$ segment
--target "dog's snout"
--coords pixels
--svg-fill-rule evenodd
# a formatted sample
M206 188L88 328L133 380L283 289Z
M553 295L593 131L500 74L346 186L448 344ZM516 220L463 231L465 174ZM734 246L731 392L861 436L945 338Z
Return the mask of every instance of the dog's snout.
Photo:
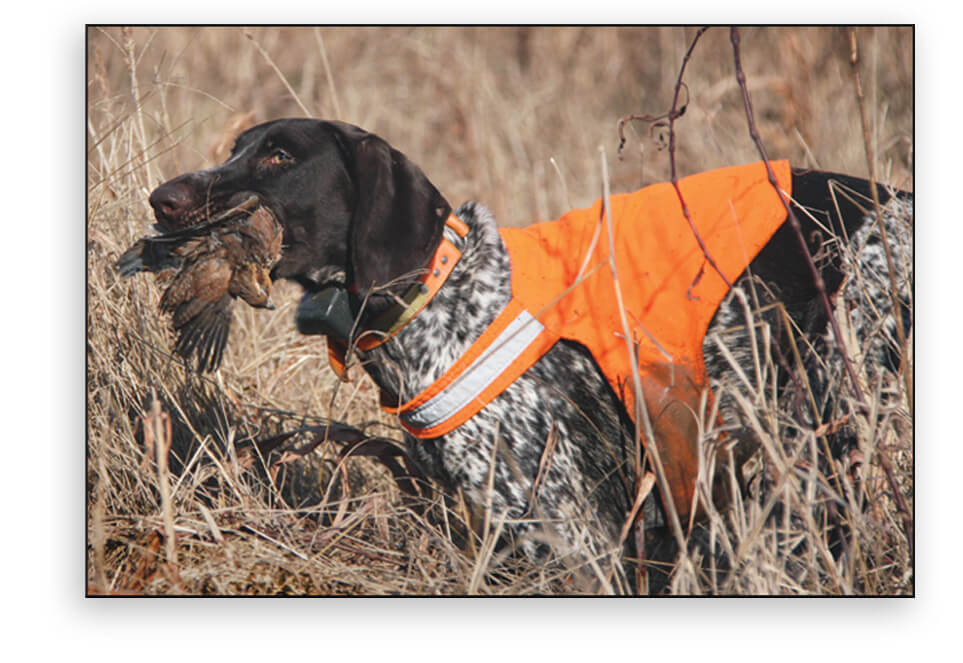
M161 185L150 194L149 202L154 210L156 219L161 226L170 229L178 228L190 224L185 223L185 215L196 206L194 188L184 178L177 178Z

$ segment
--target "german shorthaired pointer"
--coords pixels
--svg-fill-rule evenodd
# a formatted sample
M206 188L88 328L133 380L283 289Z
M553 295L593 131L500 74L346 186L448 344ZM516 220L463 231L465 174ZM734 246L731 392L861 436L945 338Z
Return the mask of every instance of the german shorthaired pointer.
M306 291L297 318L301 331L326 334L338 363L356 357L381 390L383 404L396 407L431 389L467 352L512 300L512 260L491 212L471 201L454 210L416 165L378 136L341 122L286 118L257 126L240 135L228 160L217 167L180 176L161 185L149 197L160 226L179 229L198 223L255 195L283 226L283 255L270 276L297 281ZM407 452L429 476L448 486L458 486L474 505L491 505L493 515L504 519L507 540L525 554L540 560L549 549L572 560L628 551L644 539L657 548L670 538L663 492L651 491L637 520L646 537L627 537L642 463L636 454L633 418L590 350L580 343L562 337L509 384L486 397L486 405L450 430L418 437L411 418L406 423ZM872 221L869 183L862 179L822 172L791 170L791 201L830 297L870 298L874 319L857 312L853 325L871 366L893 369L897 322L909 326L911 275L901 275L900 311L895 313L878 224ZM770 238L734 282L774 331L776 356L790 357L785 320L766 304L781 301L795 330L811 340L806 360L809 382L828 413L827 385L835 365L818 359L833 356L827 317L796 235L783 214ZM731 291L718 307L704 336L705 373L711 386L731 378L733 360L752 374L753 351L742 302ZM896 254L912 250L912 197L879 189L889 241ZM436 263L451 271L430 288L425 284L441 246L450 244L457 258ZM739 421L732 403L719 397L720 418L738 439ZM727 334L727 353L713 339L729 328L743 331ZM845 277L855 271L861 274L859 283Z

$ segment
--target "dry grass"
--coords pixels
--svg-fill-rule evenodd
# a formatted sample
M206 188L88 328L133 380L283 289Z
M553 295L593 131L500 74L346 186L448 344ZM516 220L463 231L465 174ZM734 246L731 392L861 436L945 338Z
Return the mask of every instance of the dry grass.
M557 594L584 591L578 576L508 558L494 549L498 515L475 513L488 528L470 535L468 510L457 497L434 494L414 504L404 501L387 471L366 459L340 460L331 444L279 466L264 461L250 443L259 437L332 418L399 440L399 429L377 409L374 387L358 374L351 383L339 384L328 370L324 341L297 335L292 324L298 288L277 283L274 313L240 308L221 370L199 379L170 356L173 338L156 309L159 292L149 277L120 281L112 263L152 222L146 196L155 185L179 172L211 165L222 159L235 132L252 122L306 114L343 119L380 134L418 163L454 205L471 198L486 202L505 225L525 225L589 203L602 193L597 146L606 145L613 192L668 178L668 157L639 125L631 127L623 160L614 158L619 116L667 111L679 63L694 29L276 28L90 29L88 43L88 468L88 577L90 593L197 594ZM868 384L884 417L857 421L868 470L864 487L872 508L850 510L855 544L844 562L836 563L825 551L825 525L811 505L817 469L788 471L812 456L816 436L809 432L788 445L778 434L785 420L764 384L741 395L773 466L784 470L774 488L787 515L779 523L767 517L772 500L750 498L711 518L711 536L737 560L736 569L721 585L697 572L697 564L680 564L671 586L674 592L761 594L829 593L902 594L914 591L905 525L891 497L893 485L878 478L877 453L887 453L911 509L913 490L912 422L899 384ZM771 156L864 176L868 173L848 54L848 35L840 29L743 29L743 59L760 129ZM686 72L691 101L677 125L679 173L756 160L732 68L727 31L715 28L703 37ZM880 28L858 30L877 175L884 182L912 190L912 31ZM171 423L170 472L159 471L144 443L154 398Z

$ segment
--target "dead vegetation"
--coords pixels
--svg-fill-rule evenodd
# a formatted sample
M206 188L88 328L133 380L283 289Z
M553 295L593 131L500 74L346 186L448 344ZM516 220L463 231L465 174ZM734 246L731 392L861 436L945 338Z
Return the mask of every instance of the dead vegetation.
M507 225L524 225L591 202L602 193L598 145L606 145L613 193L670 177L662 136L628 125L623 159L615 159L618 119L630 113L663 114L670 106L679 65L696 30L574 27L548 29L280 28L90 29L88 37L87 437L88 579L90 594L300 594L334 595L569 594L596 587L619 594L627 590L608 569L528 565L498 548L498 516L434 489L406 495L383 466L365 458L344 458L337 443L325 440L305 454L318 434L296 436L268 453L252 443L286 431L343 421L389 440L400 440L400 429L378 409L374 387L358 373L342 384L328 371L325 342L294 332L297 287L283 282L275 285L275 311L238 310L221 369L210 376L191 373L172 353L174 337L157 309L161 291L150 278L120 279L114 261L153 223L146 196L161 180L223 159L236 133L255 122L293 114L339 118L380 134L417 162L453 204L479 198ZM845 484L848 467L825 468L816 460L821 431L804 430L789 441L782 434L792 416L779 408L766 381L748 380L735 396L763 443L765 485L723 512L710 512L708 535L733 559L733 572L716 581L690 562L678 564L670 586L676 594L912 594L913 427L906 380L882 380L858 360L861 349L849 338L848 351L872 412L856 411L848 423L859 429L863 465L861 486ZM742 57L761 137L773 159L869 176L845 29L742 29ZM675 123L678 174L759 159L748 133L726 29L707 31L687 66L688 104ZM912 30L878 28L857 30L875 174L883 182L912 190ZM828 513L835 502L846 515L852 545L838 561L827 548ZM841 375L839 390L852 389Z

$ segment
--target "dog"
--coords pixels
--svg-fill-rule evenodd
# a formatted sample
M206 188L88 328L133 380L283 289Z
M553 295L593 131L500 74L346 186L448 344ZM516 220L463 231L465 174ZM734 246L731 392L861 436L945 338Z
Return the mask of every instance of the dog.
M188 228L256 195L283 227L283 252L270 277L295 281L305 289L297 320L300 331L327 335L336 365L356 357L380 389L383 406L397 410L428 392L458 363L513 300L512 259L490 210L472 201L454 209L416 164L375 134L341 122L285 118L256 126L239 135L230 157L217 167L181 175L159 186L148 198L161 228ZM673 538L665 506L672 493L664 482L637 504L639 478L652 461L641 458L634 433L639 416L627 408L625 395L605 376L595 356L582 342L559 337L471 416L438 434L421 435L403 415L407 453L429 477L450 488L459 488L470 503L489 508L501 520L508 543L534 559L544 559L548 550L570 559L621 553L654 540L653 550ZM863 179L832 173L792 169L784 175L791 188L791 206L829 299L870 297L878 318L855 320L854 332L864 345L866 362L882 370L897 370L899 325L909 328L911 275L900 274L898 300L892 298L881 231L896 252L911 250L912 195L877 189L884 211L881 224L873 222L870 184ZM771 233L747 266L736 273L713 310L701 346L707 382L717 389L734 377L732 362L751 373L755 349L745 314L748 298L773 331L777 355L790 356L787 340L794 333L813 340L803 352L806 377L814 392L824 392L840 362L825 363L834 343L822 294L788 215L781 211ZM723 394L717 398L722 424L738 439L741 424L734 404ZM810 422L816 427L834 406L820 393L821 413ZM846 279L856 269L872 278L858 289ZM647 534L635 541L625 534L637 512L636 522ZM451 269L429 288L425 270ZM453 247L455 258L434 263L441 245ZM692 284L713 276L704 261ZM729 333L728 352L715 339ZM776 313L776 301L789 317ZM791 379L780 383L791 392Z

